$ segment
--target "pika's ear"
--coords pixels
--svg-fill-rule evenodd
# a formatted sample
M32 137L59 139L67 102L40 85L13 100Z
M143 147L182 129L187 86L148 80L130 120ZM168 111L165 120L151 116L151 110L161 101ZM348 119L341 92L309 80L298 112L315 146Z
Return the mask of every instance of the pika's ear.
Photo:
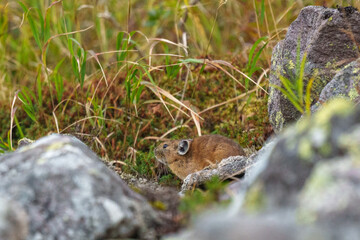
M191 141L192 140L182 140L179 142L178 149L178 154L181 155L185 155L188 151L190 147Z

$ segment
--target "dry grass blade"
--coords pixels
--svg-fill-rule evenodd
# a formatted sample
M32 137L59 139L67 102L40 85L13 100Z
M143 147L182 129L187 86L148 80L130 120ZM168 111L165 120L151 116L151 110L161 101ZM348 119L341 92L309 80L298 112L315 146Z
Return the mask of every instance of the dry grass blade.
M173 121L175 121L175 120L167 106L161 95L157 89L155 87L157 86L153 87L155 85L150 84L152 83L146 82L151 85L147 85L147 86L159 99L166 109ZM142 83L141 83L141 84L145 85Z
M219 63L227 65L229 67L235 71L239 73L243 76L248 79L252 82L258 87L262 90L267 94L269 93L261 86L256 83L258 82L256 82L251 78L241 71L236 68L231 64L225 61L216 61L214 62L219 62Z
M258 38L261 38L261 36L259 22L257 14L255 14L256 25L257 27ZM253 0L253 8L256 9L256 4L255 0Z
M79 11L83 9L92 9L95 7L92 5L83 4L81 5L75 10Z
M190 115L188 114L180 108L173 104L169 102L162 100L164 101L158 100L147 100L149 101L145 101L144 104L159 103L164 103L171 106L175 108L183 114L190 118Z
M13 30L19 28L19 30L22 26L24 22L26 15L25 11L22 15L22 18L20 23L18 27L14 27L14 28L10 30ZM6 8L7 7L9 3L7 3L5 7Z
M172 128L165 133L161 136L160 135L160 139L162 139L169 134L180 128L186 127L190 129L191 128L187 125L179 125L177 126Z
M111 51L108 51L97 53L92 54L91 56L86 59L89 60L98 56L104 55L107 54L117 53L126 52L137 52L140 50L115 50Z
M199 112L199 114L203 114L203 113L215 108L222 106L229 103L240 99L245 97L249 94L254 92L258 90L257 89L253 89L249 91L238 96L221 103L214 105L203 110Z
M216 62L207 60L206 62L210 65L221 70L222 71L231 78L238 83L241 87L245 88L245 86L231 74L223 68L217 63Z
M106 86L108 87L108 84L106 76L102 66L96 54L93 50L88 50L89 53L94 57L98 64L101 70Z
M59 1L54 1L49 5L51 6L47 7L45 16L44 17L44 29L46 29L46 27L47 19L46 19L50 10L51 10L51 7L57 4L62 2L62 0L57 0Z
M276 30L276 35L278 39L279 42L280 40L280 38L278 33L277 24L275 19L274 14L270 0L268 0L268 3L270 11L272 18L272 20L274 24L275 32Z
M91 99L90 102L93 102L93 100L95 97L98 89L100 85L102 80L104 77L103 75L100 80L98 82L95 89ZM108 88L108 85L107 86Z
M107 151L104 144L102 143L98 137L94 137L95 141L101 146L101 148L105 153L105 157L108 161L109 158L108 157Z
M60 133L59 128L58 120L54 111L53 110L52 114L54 118L56 129L57 133Z
M183 88L181 96L180 101L183 102L185 95L186 88L188 83L188 79L191 71L190 70L189 66L185 64L186 70L185 82ZM176 118L176 121L179 115L179 112L177 112L175 120ZM179 75L181 76L181 72Z
M259 77L257 81L257 84L260 85L262 80L266 75L267 78L267 74L270 70L270 68L266 68L268 69L262 69L263 71L261 75ZM259 93L258 88L256 92L256 93L258 97Z
M110 132L112 133L108 134L104 140L105 142L109 139L110 139L111 136L115 134L115 132Z
M242 86L243 86L235 77L226 71L221 67L220 68L219 64L224 65L239 73L243 76L248 79L267 94L269 93L255 81L244 73L236 68L231 64L228 62L221 60L206 60L206 63L211 65L220 69L229 76L237 82Z
M174 64L160 65L152 67L147 71L151 72L155 70L163 71L162 70L162 69L170 66L176 66L180 64L176 63Z
M162 42L164 42L175 46L180 47L184 50L185 53L189 53L187 51L187 47L181 43L176 43L164 38L150 38L149 41Z
M111 119L106 118L97 116L89 116L91 117L86 117L75 122L69 125L59 132L62 133L71 127L81 122L83 122L90 119L98 119L106 121L110 121L118 124L122 124L121 122L117 120Z
M201 128L199 120L199 118L192 113L194 112L191 112L191 115L194 122L197 130L198 136L199 136L203 135L201 133Z
M108 96L107 95L111 87L115 81L118 77L118 76L123 69L124 67L125 69L125 65L123 65L117 72L114 76L112 80L106 90L104 96ZM101 105L102 107L105 99L106 98L102 98L100 106ZM92 98L92 99L94 98L94 94Z
M188 55L187 47L181 43L176 43L166 39L162 38L150 38L149 41L154 41L151 45L149 49L149 65L151 68L152 60L152 56L155 54L152 54L153 50L158 43L161 42L167 43L178 47L179 48L183 49L185 53L185 55Z
M276 24L278 24L284 17L297 3L298 2L294 2L290 7L286 9L284 13L276 20Z
M147 87L152 90L155 94L159 95L158 98L162 101L166 108L165 102L162 99L160 94L164 95L166 97L174 102L190 111L193 114L202 120L204 119L197 114L197 113L187 106L180 101L168 92L165 90L155 85L150 82L144 81L142 81L141 84Z
M160 54L153 54L150 56L166 56L177 57L182 58L185 56L174 54L164 54L158 53Z
M15 105L16 100L18 97L19 89L17 92L16 90L12 103L11 108L11 112L10 129L10 147L11 151L13 149L12 144L12 132L14 119L16 110Z
M137 30L133 32L138 33L145 38L147 43L151 42L150 41L148 37L142 32L138 30ZM132 38L129 38L129 42L131 39Z
M144 141L145 140L152 140L161 141L165 141L170 140L170 139L158 137L150 136L146 137L145 137L140 140L140 142Z
M73 102L83 107L85 107L85 105L77 101L70 99L65 99L63 100L56 105L52 112L53 118L54 116L55 126L56 124L57 133L60 133L58 121L57 117L55 113L55 112L60 105L65 102L66 102L66 103L63 110L62 114L64 114L65 108L68 102Z
M135 148L138 138L141 127L142 124L139 124L138 127L135 137L133 145L134 147Z

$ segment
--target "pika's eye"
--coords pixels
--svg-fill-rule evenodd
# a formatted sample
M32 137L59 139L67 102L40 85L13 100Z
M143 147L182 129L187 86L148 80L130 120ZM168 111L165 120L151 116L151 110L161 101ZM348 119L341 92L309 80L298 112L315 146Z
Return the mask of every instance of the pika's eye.
M167 146L169 145L165 144L163 146L164 149L168 147Z

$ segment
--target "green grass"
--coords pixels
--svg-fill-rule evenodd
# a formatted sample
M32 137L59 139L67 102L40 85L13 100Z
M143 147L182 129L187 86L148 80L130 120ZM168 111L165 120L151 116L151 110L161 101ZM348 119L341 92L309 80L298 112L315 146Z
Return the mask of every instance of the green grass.
M49 1L29 0L17 1L4 0L0 4L0 152L12 150L23 136L33 140L51 133L70 133L84 141L104 159L116 159L127 163L127 169L147 177L159 178L166 182L172 182L166 172L161 176L151 150L157 143L152 139L172 130L165 138L190 138L199 134L219 133L235 139L243 146L260 148L264 140L270 132L266 109L268 84L267 79L272 48L283 37L289 24L295 19L301 8L312 1L219 1L201 1L193 7L188 0L148 1ZM318 1L331 6L339 1ZM128 153L132 151L137 153L131 159Z
M289 66L289 69L294 69L295 74L289 74L292 76L288 78L279 73L277 73L281 83L281 86L275 85L271 85L275 88L282 92L282 93L301 114L305 114L310 115L310 109L312 100L311 98L311 94L313 82L316 77L317 73L314 73L312 77L308 80L306 84L305 80L306 80L304 76L306 60L308 54L304 53L300 61L300 37L298 40L296 62L295 66ZM304 89L305 84L306 85L305 92ZM289 62L293 64L295 63Z
M180 204L179 209L183 214L190 215L195 215L214 205L215 202L219 202L221 194L224 194L224 190L227 184L227 183L220 181L218 177L213 177L212 179L205 183L205 189L208 191L199 190L201 189L196 189L192 192L187 192L185 196L181 200ZM227 200L223 200L220 204L225 205L231 201Z

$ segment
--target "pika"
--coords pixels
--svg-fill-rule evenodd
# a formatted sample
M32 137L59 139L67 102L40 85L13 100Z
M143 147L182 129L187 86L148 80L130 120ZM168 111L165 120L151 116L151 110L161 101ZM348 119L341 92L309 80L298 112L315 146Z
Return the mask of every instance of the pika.
M155 148L155 156L158 161L168 166L182 181L187 175L203 169L205 166L219 162L223 159L231 156L246 155L239 144L228 138L218 135L205 135L203 136L192 139L172 140L164 142Z

